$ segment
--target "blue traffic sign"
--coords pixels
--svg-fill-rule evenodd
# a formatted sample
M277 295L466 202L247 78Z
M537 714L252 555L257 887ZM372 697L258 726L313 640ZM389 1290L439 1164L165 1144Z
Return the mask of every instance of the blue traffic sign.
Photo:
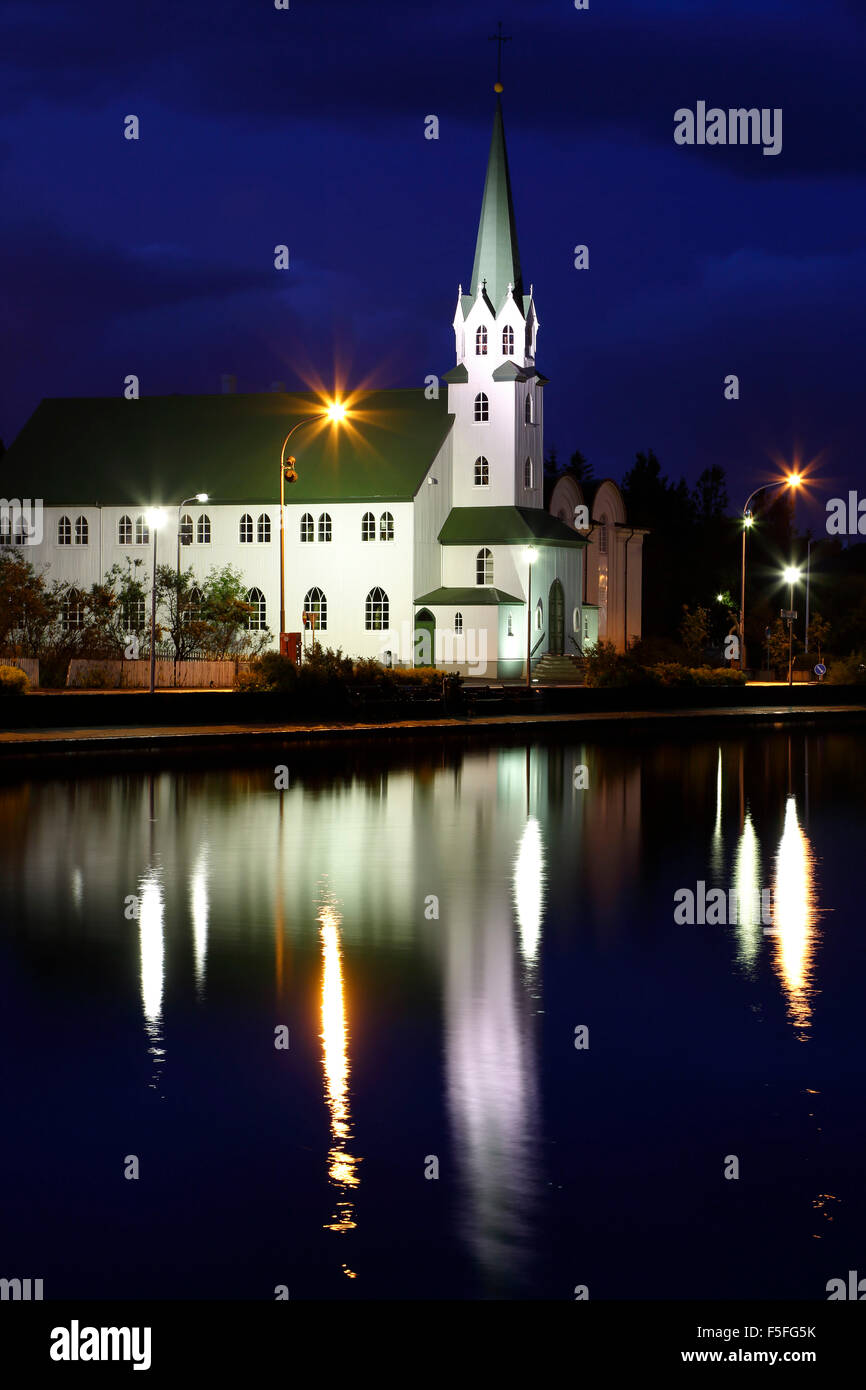
M820 677L825 675L827 669L825 664L819 662L814 668L814 673Z

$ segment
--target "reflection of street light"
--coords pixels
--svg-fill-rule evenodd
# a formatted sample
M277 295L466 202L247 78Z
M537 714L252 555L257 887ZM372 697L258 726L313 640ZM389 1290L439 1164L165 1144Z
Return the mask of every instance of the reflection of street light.
M153 535L153 567L152 590L150 646L150 694L154 695L155 682L156 608L157 578L157 534L165 520L165 514L162 508L150 508L146 515L147 524Z
M537 550L530 545L524 551L524 557L528 566L527 628L527 650L526 673L526 687L531 689L531 639L532 635L531 582L532 565L538 558Z
M789 565L783 572L784 581L789 584L789 608L788 612L789 640L788 685L792 686L793 664L793 617L794 585L800 578L800 569Z
M795 489L800 486L802 479L798 473L791 473L785 478L760 486L751 493L743 508L742 556L741 563L741 598L739 619L740 635L740 670L746 670L745 611L746 532L754 523L754 518L749 509L749 505L754 497L763 491L775 487L790 487Z
M284 439L280 457L280 626L279 647L281 654L286 654L285 611L285 562L284 487L286 480L293 482L297 480L296 460L291 456L287 459L285 453L287 445L293 434L304 425L325 420L338 424L346 417L347 407L338 401L333 401L319 414L302 419L295 424Z

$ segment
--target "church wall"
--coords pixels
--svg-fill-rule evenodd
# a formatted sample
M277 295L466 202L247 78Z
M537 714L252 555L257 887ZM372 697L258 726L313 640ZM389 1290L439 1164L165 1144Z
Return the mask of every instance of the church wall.
M441 553L438 537L452 506L453 429L448 435L414 499L414 577L413 598L434 590L443 584ZM436 483L428 483L427 478L436 478Z

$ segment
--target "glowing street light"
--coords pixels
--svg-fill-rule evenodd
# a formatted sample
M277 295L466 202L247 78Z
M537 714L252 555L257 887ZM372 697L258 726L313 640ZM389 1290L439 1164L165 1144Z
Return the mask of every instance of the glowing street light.
M347 407L337 399L328 403L324 411L316 415L305 417L294 425L283 441L280 457L280 625L279 648L281 654L287 655L287 635L285 629L285 552L284 487L286 481L293 482L297 480L296 458L290 456L286 457L286 448L293 434L304 425L327 420L334 424L340 424L347 416Z
M531 586L532 566L538 558L538 553L535 547L529 546L524 551L524 558L527 562L528 570L527 624L527 649L526 672L526 685L527 689L531 688L531 647L532 627Z
M153 535L153 564L150 643L150 693L152 697L155 689L156 605L157 583L157 539L158 531L163 525L165 521L165 513L162 508L156 507L148 510L146 514L147 524Z

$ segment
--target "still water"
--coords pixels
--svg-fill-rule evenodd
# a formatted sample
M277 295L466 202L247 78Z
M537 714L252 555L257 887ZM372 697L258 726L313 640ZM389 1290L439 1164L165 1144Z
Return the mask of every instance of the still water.
M272 1299L279 1285L293 1298L572 1298L583 1285L591 1298L826 1298L826 1281L866 1267L864 1065L864 746L858 735L775 731L723 741L401 747L253 753L211 770L124 771L0 786L0 1049L3 1103L1 1276L43 1278L46 1297ZM675 893L737 892L738 919L688 924L675 920ZM274 765L287 757L289 788L276 791Z

